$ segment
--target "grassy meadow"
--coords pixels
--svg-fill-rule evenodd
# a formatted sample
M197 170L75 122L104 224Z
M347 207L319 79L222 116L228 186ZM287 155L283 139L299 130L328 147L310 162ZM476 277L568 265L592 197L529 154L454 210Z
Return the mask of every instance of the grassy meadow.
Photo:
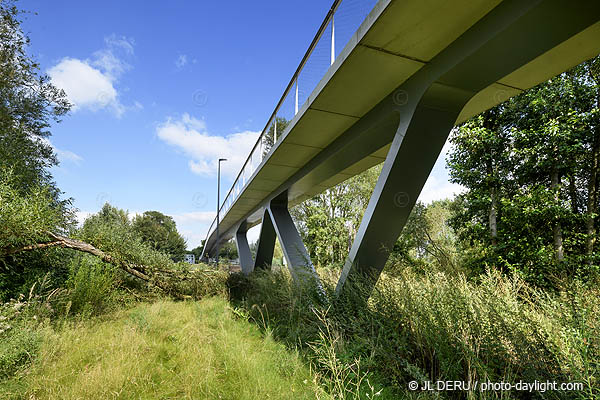
M261 335L257 327L235 316L224 298L209 298L199 301L181 302L163 301L140 304L113 312L96 319L64 322L60 327L42 326L39 331L38 352L29 368L22 370L0 385L0 398L7 399L229 399L302 399L329 398L316 382L309 369L297 352L288 350L270 337Z

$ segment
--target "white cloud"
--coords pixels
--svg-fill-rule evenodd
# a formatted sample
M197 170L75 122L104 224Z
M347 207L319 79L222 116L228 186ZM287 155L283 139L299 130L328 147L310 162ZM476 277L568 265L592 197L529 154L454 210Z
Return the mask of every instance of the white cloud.
M55 66L49 69L48 73L51 78L54 85L63 89L74 106L73 111L85 108L96 110L112 106L118 113L121 108L117 98L117 92L112 83L111 79L100 71L91 66L87 61L71 58L64 58Z
M210 224L214 220L216 213L215 211L201 211L197 212L192 212L181 214L175 214L170 216L175 220L177 225L183 225L189 223L197 223L206 224L206 223Z
M82 157L75 153L67 150L62 150L55 147L55 151L60 161L71 161L77 164L79 164L83 159Z
M175 62L175 64L177 68L183 68L188 62L188 60L187 55L183 54L181 55L179 55Z
M63 89L74 106L73 111L88 109L95 111L102 109L111 109L118 118L126 111L128 107L123 106L119 100L119 93L115 86L120 76L132 67L121 58L133 55L133 40L122 37L120 38L113 34L105 39L105 47L93 53L92 58L83 60L71 57L65 57L56 65L50 68L47 72L55 86ZM132 108L139 108L136 103Z
M227 176L233 178L237 175L250 152L260 133L248 131L231 134L225 137L221 136L210 135L207 131L205 122L192 117L188 114L184 114L181 119L177 120L170 118L164 123L158 126L156 131L159 138L168 144L180 150L190 158L188 165L195 174L211 176L216 174L218 158L227 158L226 162L222 163L222 173Z

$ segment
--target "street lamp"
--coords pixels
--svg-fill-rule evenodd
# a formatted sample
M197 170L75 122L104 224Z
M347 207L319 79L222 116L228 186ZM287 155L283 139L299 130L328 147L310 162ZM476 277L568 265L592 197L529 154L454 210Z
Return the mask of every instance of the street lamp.
M220 166L222 161L227 161L227 159L221 158L218 161L218 171L217 194L217 213L216 236L216 267L218 270L219 264L219 225L220 219L219 215L220 207L220 171L221 167Z

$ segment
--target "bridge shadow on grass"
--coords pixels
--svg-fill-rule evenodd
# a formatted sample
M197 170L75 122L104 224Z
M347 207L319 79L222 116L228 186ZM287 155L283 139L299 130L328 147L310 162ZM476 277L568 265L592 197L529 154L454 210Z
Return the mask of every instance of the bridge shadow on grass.
M355 280L345 296L335 299L333 279L323 279L324 288L331 299L327 305L319 305L312 292L298 286L283 272L257 271L248 277L238 274L231 275L227 282L232 306L243 316L254 323L265 333L299 351L322 377L328 392L339 398L369 398L379 392L378 398L462 398L493 399L500 398L589 399L600 394L598 386L600 351L600 297L597 289L581 289L562 298L554 297L528 287L517 278L508 278L497 273L488 273L476 283L468 281L464 276L432 272L418 273L407 268L394 277L383 275L367 301L363 301L365 286ZM437 393L409 392L409 381L461 381L466 382L487 381L496 382L541 381L584 382L584 390L572 392L548 391L543 393L458 391ZM577 311L569 305L575 299L581 308ZM581 326L581 309L588 317Z

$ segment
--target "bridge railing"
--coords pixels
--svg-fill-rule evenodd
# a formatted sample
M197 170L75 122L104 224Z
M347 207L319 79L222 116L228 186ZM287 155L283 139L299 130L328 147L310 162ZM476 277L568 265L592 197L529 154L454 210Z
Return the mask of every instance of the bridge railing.
M377 0L335 0L275 108L272 114L222 203L219 210L220 220L224 217L242 192L251 177L263 160L267 158L272 148L282 138L288 124L294 117L331 66L337 57L377 2ZM216 222L216 217L207 232L206 241L215 228Z

